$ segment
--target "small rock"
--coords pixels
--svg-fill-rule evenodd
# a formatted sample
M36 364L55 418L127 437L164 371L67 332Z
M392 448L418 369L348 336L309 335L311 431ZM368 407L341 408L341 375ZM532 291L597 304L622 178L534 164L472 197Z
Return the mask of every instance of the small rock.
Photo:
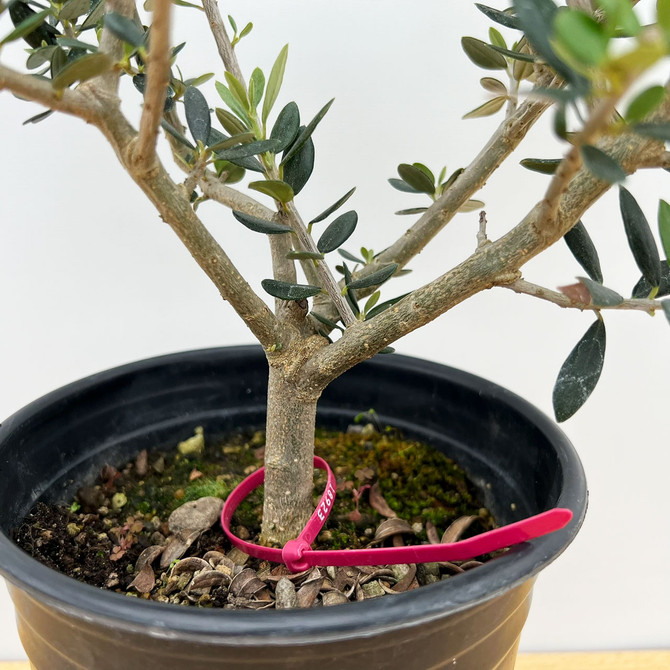
M370 599L378 597L385 595L385 592L378 580L374 580L361 585L366 599Z
M276 609L293 609L298 607L298 601L294 584L290 580L283 576L277 583L275 590L276 604Z
M148 453L146 449L143 449L137 456L135 462L135 468L137 475L141 478L145 477L147 473L149 468L148 461Z
M117 511L123 508L127 503L127 499L126 495L122 492L117 492L112 496L111 503L112 509Z
M89 486L85 486L78 489L76 496L81 506L83 512L88 513L95 513L103 504L105 500L104 494L99 487Z
M417 572L416 576L420 584L424 585L436 582L440 580L440 569L438 563L420 563L417 567Z
M197 427L193 436L179 443L177 446L179 453L185 456L196 456L201 455L204 451L205 442L204 441L204 431L202 427Z
M201 532L209 529L217 522L220 516L223 505L223 501L219 498L209 496L201 498L197 500L185 503L173 511L168 518L168 527L171 533L190 532L197 530Z
M348 602L348 598L341 592L336 590L332 590L322 594L322 602L324 606L331 606L336 605L343 604Z
M82 528L75 523L68 523L66 528L68 533L71 537L75 537L77 535L81 532Z

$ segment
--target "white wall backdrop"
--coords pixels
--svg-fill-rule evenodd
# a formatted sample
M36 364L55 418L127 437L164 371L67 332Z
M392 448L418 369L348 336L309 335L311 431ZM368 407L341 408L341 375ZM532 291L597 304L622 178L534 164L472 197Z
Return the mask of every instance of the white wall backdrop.
M0 417L7 416L31 400L77 378L136 359L186 349L253 342L251 336L123 171L96 130L75 119L53 117L38 125L20 125L40 108L1 94L0 231ZM350 249L386 247L412 222L392 212L419 204L420 197L397 193L386 182L400 162L420 161L438 169L446 163L450 171L468 164L501 118L461 121L462 115L486 99L477 79L486 74L471 64L459 47L462 34L485 38L489 23L469 2L374 0L307 1L233 0L219 4L241 24L252 19L256 28L237 49L246 73L259 64L267 73L283 43L292 45L280 104L296 99L308 119L333 95L337 100L315 134L317 161L312 180L298 198L299 209L311 218L355 184L359 188L352 201L361 218ZM670 329L663 315L607 314L608 353L600 384L584 409L564 426L584 461L590 485L590 509L582 532L564 555L540 576L522 644L525 651L670 647L670 536L666 494L670 459L667 432ZM498 289L480 295L395 345L399 352L458 366L503 384L551 414L551 389L562 362L594 318ZM540 198L547 179L517 167L521 157L560 155L542 139L547 125L540 122L503 170L482 189L492 238L502 235ZM615 194L607 194L584 220L600 250L606 282L627 295L639 274L626 246ZM386 290L390 297L434 278L474 250L477 213L459 215L410 266L415 272ZM268 273L269 256L264 238L244 229L219 208L205 202L199 213L255 288ZM195 10L177 9L174 41L191 39L179 62L186 78L212 70L222 79L222 68L206 35L204 16ZM524 267L525 278L550 287L571 283L581 270L562 243ZM670 175L661 172L635 175L627 184L653 222L659 197L670 198ZM0 592L0 659L24 658L15 630L11 602ZM140 97L129 91L127 112L137 115ZM2 59L17 66L24 60L19 48ZM218 100L211 81L203 89L213 106ZM8 16L0 17L0 35L10 31Z

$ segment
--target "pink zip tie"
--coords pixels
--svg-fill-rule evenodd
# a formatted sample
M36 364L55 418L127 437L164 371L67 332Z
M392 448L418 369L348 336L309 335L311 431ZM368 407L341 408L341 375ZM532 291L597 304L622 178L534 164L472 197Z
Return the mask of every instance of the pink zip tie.
M470 538L451 543L418 545L401 547L342 550L312 550L311 545L319 533L332 509L336 493L335 477L327 463L321 457L314 457L314 467L325 470L328 476L326 487L318 505L304 528L297 538L287 542L282 549L261 546L242 540L231 531L230 522L237 508L244 499L264 481L264 468L260 468L240 483L227 498L221 514L221 523L224 531L233 545L252 557L279 563L284 563L291 572L300 572L315 566L347 566L401 564L466 560L536 538L563 528L572 518L571 510L564 508L554 508L514 523L491 530Z

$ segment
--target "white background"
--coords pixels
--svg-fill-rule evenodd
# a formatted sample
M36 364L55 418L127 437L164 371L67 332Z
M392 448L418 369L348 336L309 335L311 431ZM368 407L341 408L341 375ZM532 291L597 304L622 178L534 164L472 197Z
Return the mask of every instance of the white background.
M253 342L252 337L123 171L97 131L75 119L53 117L38 126L20 124L40 109L2 94L0 185L0 417L5 417L33 399L74 379L133 360L186 349ZM286 79L277 107L295 98L307 120L333 95L337 101L315 134L317 158L314 176L296 202L309 219L354 185L359 189L351 202L360 214L359 229L346 247L352 252L362 245L379 250L401 235L411 220L393 215L394 210L421 205L421 197L397 193L386 182L400 162L421 161L438 170L446 162L450 171L468 164L502 118L462 121L461 116L487 98L477 79L487 74L471 64L460 49L461 35L485 38L489 23L469 2L373 0L355 2L242 0L221 4L242 25L252 19L256 28L237 50L247 76L257 64L267 73L284 42L291 43ZM666 492L670 462L667 423L670 330L663 314L607 313L608 351L601 382L584 409L564 427L583 458L590 486L590 509L582 531L568 551L540 577L522 643L524 650L569 650L670 647L670 540ZM503 384L551 414L551 388L563 360L593 320L593 314L569 311L497 288L476 297L396 345L398 351L458 366ZM548 179L517 167L520 158L560 156L542 122L482 191L493 239L513 226L541 196ZM606 283L627 295L640 274L627 250L615 193L607 194L584 219L600 251ZM384 294L389 298L438 276L473 251L477 224L477 214L460 214L410 266L414 274L391 283ZM244 229L222 208L206 202L199 212L255 289L268 274L269 256L264 238ZM174 43L191 39L179 59L185 78L212 71L222 80L222 68L208 40L204 16L195 10L178 9ZM524 267L525 278L550 287L571 283L582 272L562 243ZM658 197L669 199L670 174L650 171L627 181L655 228ZM0 659L24 658L14 626L11 602L0 592ZM130 88L126 110L136 118L141 100ZM212 106L218 104L212 81L203 88ZM21 51L15 48L2 62L21 64ZM0 18L1 34L9 32L8 16Z

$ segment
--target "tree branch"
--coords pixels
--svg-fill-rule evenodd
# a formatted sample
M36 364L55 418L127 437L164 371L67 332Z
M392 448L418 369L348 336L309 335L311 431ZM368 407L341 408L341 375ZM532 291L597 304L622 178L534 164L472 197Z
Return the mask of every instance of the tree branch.
M166 92L170 78L170 20L172 0L154 0L153 18L151 27L150 48L147 58L147 82L144 97L144 102L139 132L133 151L133 158L139 169L149 169L155 161L156 142L165 104Z
M203 0L203 7L209 23L219 54L226 69L232 74L246 87L245 80L226 31L224 22L218 8L218 4L216 0Z
M267 220L273 220L278 215L274 211L257 201L253 198L234 189L221 182L213 173L208 171L204 173L198 181L199 186L206 196L232 209Z
M100 42L100 51L109 55L113 62L118 62L124 56L124 49L123 42L103 26L102 36ZM136 19L139 24L135 0L104 0L106 3L106 11L112 11L127 17ZM94 84L99 90L107 93L116 95L118 91L118 86L121 73L120 69L114 68L111 72L107 73L95 80Z
M520 279L501 286L520 294L524 294L550 302L563 308L573 308L581 311L588 310L594 311L607 310L629 310L642 311L653 315L656 310L662 309L662 304L660 300L640 299L625 299L617 305L611 306L599 306L574 300L562 293Z

